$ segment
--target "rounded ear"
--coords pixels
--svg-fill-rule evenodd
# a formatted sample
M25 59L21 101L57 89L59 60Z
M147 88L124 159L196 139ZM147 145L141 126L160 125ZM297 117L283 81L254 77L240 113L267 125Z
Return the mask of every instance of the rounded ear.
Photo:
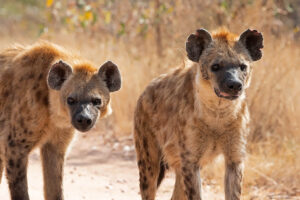
M98 74L102 80L106 83L106 85L110 92L118 91L121 87L121 76L119 71L117 65L110 61L107 61L101 66L98 72Z
M188 38L186 43L186 47L187 55L189 59L195 62L198 62L202 53L204 49L208 47L212 40L212 38L209 32L204 29L200 29L196 31L196 34L191 34Z
M51 66L50 70L48 74L48 78L47 80L48 86L52 89L56 90L60 90L64 82L72 73L72 68L67 64L61 60L60 61Z
M256 61L262 58L262 52L263 51L259 50L263 48L263 38L262 34L255 30L252 30L248 29L240 35L239 41L248 51L253 61Z

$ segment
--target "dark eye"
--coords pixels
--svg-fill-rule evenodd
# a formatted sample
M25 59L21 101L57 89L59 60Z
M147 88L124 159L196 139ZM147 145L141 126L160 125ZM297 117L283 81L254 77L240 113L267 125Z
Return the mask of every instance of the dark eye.
M245 71L247 68L248 67L244 64L241 64L240 67L241 71Z
M98 106L96 105L101 105L101 101L102 103L101 99L97 98L96 98L92 100L93 105Z
M75 104L76 100L74 98L70 97L68 97L67 100L68 105L72 105Z
M214 71L214 72L219 70L220 69L220 65L219 64L215 64L211 66L211 70Z

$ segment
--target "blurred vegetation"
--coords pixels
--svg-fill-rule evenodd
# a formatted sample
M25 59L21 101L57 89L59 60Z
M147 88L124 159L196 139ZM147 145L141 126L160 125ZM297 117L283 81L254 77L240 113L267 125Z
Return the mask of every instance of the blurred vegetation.
M157 47L157 55L163 55L163 47L170 44L166 44L165 39L172 38L174 42L183 35L180 34L186 34L195 29L201 27L206 28L210 30L220 26L232 28L232 21L238 21L241 26L246 19L252 16L247 16L249 10L254 11L251 14L260 16L262 18L254 19L263 21L258 28L270 32L277 37L283 34L289 33L292 37L299 39L300 35L300 0L294 0L191 0L187 1L181 0L78 0L0 0L0 23L6 26L5 31L13 32L21 28L25 30L27 34L34 34L38 36L45 33L52 32L67 32L84 33L89 36L102 38L108 36L112 36L117 40L121 39L127 42L139 43L142 40L148 39L154 41ZM190 20L186 24L186 18ZM249 25L246 22L245 27Z

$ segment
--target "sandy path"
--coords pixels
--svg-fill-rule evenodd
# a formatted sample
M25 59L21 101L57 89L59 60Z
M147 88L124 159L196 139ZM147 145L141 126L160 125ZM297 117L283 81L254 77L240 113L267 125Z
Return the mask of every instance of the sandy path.
M105 145L90 138L78 138L73 144L65 166L64 183L64 192L66 200L124 200L136 200L140 199L138 185L138 173L133 148L132 146L110 145ZM39 200L43 199L43 186L40 160L38 151L34 151L30 157L28 177L29 185L29 192L31 200ZM174 173L168 172L157 194L157 199L162 200L169 200L171 196L174 182ZM217 199L224 199L222 194L214 195L211 191L208 185L203 187L204 198L212 200ZM9 200L9 196L7 184L5 179L3 176L3 182L0 187L0 200Z

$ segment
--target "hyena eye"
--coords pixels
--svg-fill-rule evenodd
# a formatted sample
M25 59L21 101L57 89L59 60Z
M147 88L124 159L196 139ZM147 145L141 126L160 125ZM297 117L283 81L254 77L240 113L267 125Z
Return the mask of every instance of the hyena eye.
M97 98L96 98L92 100L93 105L97 106L98 104L98 106L101 105L101 101L102 103L101 99Z
M76 103L74 102L76 102L74 98L70 97L68 97L67 100L68 105L72 105Z
M219 70L220 69L220 65L218 64L214 64L211 66L211 70L214 71L214 72Z
M245 64L241 64L240 67L241 71L246 71L247 67Z

